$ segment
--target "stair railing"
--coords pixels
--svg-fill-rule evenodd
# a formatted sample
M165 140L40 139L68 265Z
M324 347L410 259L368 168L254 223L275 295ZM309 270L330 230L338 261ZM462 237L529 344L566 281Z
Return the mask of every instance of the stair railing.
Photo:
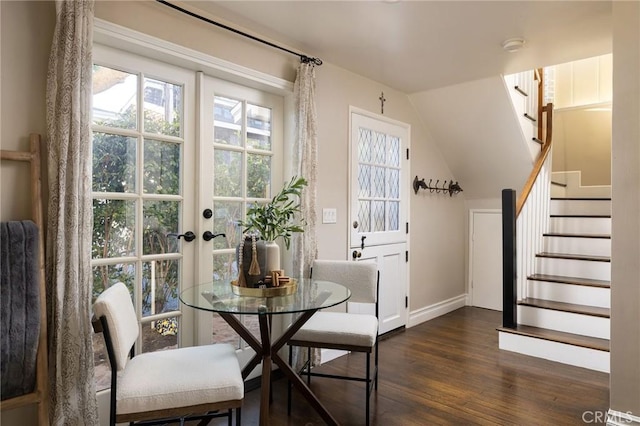
M511 189L505 189L502 193L503 237L503 326L507 328L515 328L517 324L517 298L527 298L527 277L533 273L535 266L536 254L542 251L543 245L543 234L548 229L551 179L551 160L553 109L552 103L539 107L538 124L539 138L544 141L541 152L537 158L530 175L522 191L516 201L515 191Z

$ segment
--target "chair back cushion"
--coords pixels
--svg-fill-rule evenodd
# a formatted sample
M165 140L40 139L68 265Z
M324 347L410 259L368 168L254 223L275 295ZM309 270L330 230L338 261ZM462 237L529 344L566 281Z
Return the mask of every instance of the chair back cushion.
M117 370L121 371L126 365L129 353L139 334L139 328L137 319L129 291L124 283L118 282L107 289L97 298L93 306L94 315L99 319L104 316L107 322L116 360Z
M312 267L313 279L331 281L341 284L349 288L352 294L348 302L367 303L375 303L378 283L377 265L372 262L362 262L338 260L315 260Z

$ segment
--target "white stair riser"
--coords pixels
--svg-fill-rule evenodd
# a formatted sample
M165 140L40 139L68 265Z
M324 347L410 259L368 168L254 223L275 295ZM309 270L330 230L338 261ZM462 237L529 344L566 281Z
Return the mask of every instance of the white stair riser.
M586 348L557 342L504 332L499 332L499 348L501 349L575 366L581 367L602 372L609 373L610 369L610 359L609 352Z
M549 233L584 234L611 234L611 218L587 218L565 217L551 217L549 224Z
M599 256L606 256L610 257L611 253L611 240L603 238L589 238L567 237L560 237L544 236L544 243L545 251L549 253L571 254Z
M611 215L611 200L551 200L550 205L550 214L557 215Z
M597 317L593 316L539 308L528 306L518 305L518 323L537 327L605 339L610 339L610 322L608 318Z
M606 308L610 308L610 288L605 288L567 284L542 281L528 280L528 297L553 301Z
M592 279L610 281L611 275L611 266L610 262L589 261L569 259L545 258L538 257L536 260L536 272L540 274Z

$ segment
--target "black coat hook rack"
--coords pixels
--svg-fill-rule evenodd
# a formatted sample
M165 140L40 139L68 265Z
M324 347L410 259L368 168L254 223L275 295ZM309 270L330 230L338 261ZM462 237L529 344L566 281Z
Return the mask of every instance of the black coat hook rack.
M451 180L447 182L446 178L441 185L438 179L432 187L432 179L430 179L428 184L425 183L425 179L418 179L418 176L415 176L413 183L413 188L415 193L417 194L419 189L429 190L432 193L447 193L451 196L458 193L463 191L457 181L455 183Z

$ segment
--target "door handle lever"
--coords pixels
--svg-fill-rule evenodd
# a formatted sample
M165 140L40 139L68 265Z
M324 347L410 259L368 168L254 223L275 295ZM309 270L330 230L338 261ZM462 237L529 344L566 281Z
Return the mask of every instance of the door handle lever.
M205 241L209 241L217 237L221 236L226 238L226 237L225 233L211 233L213 232L206 230L203 234L203 236L202 236Z

